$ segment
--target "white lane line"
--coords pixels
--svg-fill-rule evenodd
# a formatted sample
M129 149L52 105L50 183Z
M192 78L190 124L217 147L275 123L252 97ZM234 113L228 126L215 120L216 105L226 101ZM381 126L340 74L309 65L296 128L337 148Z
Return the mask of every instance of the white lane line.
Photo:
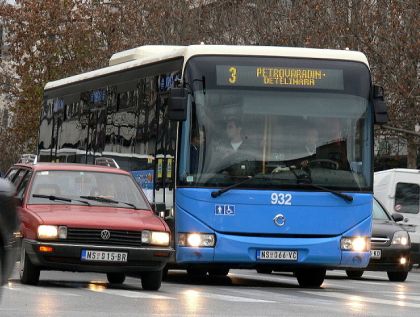
M362 303L382 304L394 306L403 307L420 308L420 304L408 302L404 300L394 300L396 299L390 300L371 297L364 297L364 296L344 294L335 292L318 292L304 291L304 293L312 295L333 298L342 299L346 301L350 305L354 305L355 303L359 303L364 302Z
M226 301L231 302L241 302L260 303L276 303L276 301L268 300L256 299L252 298L235 296L229 295L210 293L201 292L196 290L187 290L182 293L184 295L190 297L205 297L211 299Z
M264 274L256 275L237 273L229 273L228 277L229 276L233 276L245 278L250 278L259 280L263 280L273 282L284 281L291 282L296 281L296 278L291 275L290 277L275 275L277 274Z
M154 299L160 299L171 300L176 299L173 297L166 296L162 295L159 295L148 293L142 290L132 290L134 291L126 290L114 289L110 289L99 287L95 288L88 288L84 290L86 290L94 292L99 293L110 295L119 296L130 298Z

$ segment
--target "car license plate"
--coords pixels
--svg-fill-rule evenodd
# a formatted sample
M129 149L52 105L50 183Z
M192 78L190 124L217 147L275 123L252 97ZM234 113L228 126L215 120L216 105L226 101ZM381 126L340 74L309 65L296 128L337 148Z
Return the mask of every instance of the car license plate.
M265 250L259 250L257 253L257 258L261 260L285 260L296 261L298 258L298 251L287 250L283 251Z
M114 262L127 262L127 253L125 252L114 252L108 251L86 250L82 250L81 256L81 260L86 261L93 261Z
M381 250L372 250L370 251L371 255L371 259L380 259L381 257Z

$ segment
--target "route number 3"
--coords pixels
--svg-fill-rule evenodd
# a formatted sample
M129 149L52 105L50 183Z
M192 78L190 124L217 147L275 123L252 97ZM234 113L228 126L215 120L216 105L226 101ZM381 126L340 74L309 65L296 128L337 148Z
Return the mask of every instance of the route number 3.
M272 193L271 196L271 204L276 205L291 205L292 197L292 195L290 194L276 193Z
M228 80L230 84L235 84L237 80L237 68L235 67L231 67L229 68L230 76Z

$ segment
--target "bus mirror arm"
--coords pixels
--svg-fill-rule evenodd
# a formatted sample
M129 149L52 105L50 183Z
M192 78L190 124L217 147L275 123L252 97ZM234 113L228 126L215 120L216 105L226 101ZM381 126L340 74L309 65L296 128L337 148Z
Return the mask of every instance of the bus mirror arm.
M374 115L374 120L375 124L377 124L382 125L387 123L388 121L388 116L386 104L384 100L384 92L383 87L375 85L373 85L372 92L372 98L374 109L375 114Z
M170 120L175 121L185 121L187 117L187 112L188 94L186 88L171 88L170 93L168 111L168 116Z

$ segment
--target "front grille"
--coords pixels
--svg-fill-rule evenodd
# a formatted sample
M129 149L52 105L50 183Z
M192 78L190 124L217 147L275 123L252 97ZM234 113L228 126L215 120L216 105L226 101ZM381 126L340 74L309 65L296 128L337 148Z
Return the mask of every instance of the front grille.
M382 246L386 246L390 244L390 239L388 237L384 236L380 237L376 236L373 236L371 239L371 243L374 245Z
M101 232L105 229L95 229L73 228L67 228L67 242L88 244L105 245L128 246L133 246L137 247L142 246L141 239L141 231L109 230L110 234L110 238L106 240L101 238Z

